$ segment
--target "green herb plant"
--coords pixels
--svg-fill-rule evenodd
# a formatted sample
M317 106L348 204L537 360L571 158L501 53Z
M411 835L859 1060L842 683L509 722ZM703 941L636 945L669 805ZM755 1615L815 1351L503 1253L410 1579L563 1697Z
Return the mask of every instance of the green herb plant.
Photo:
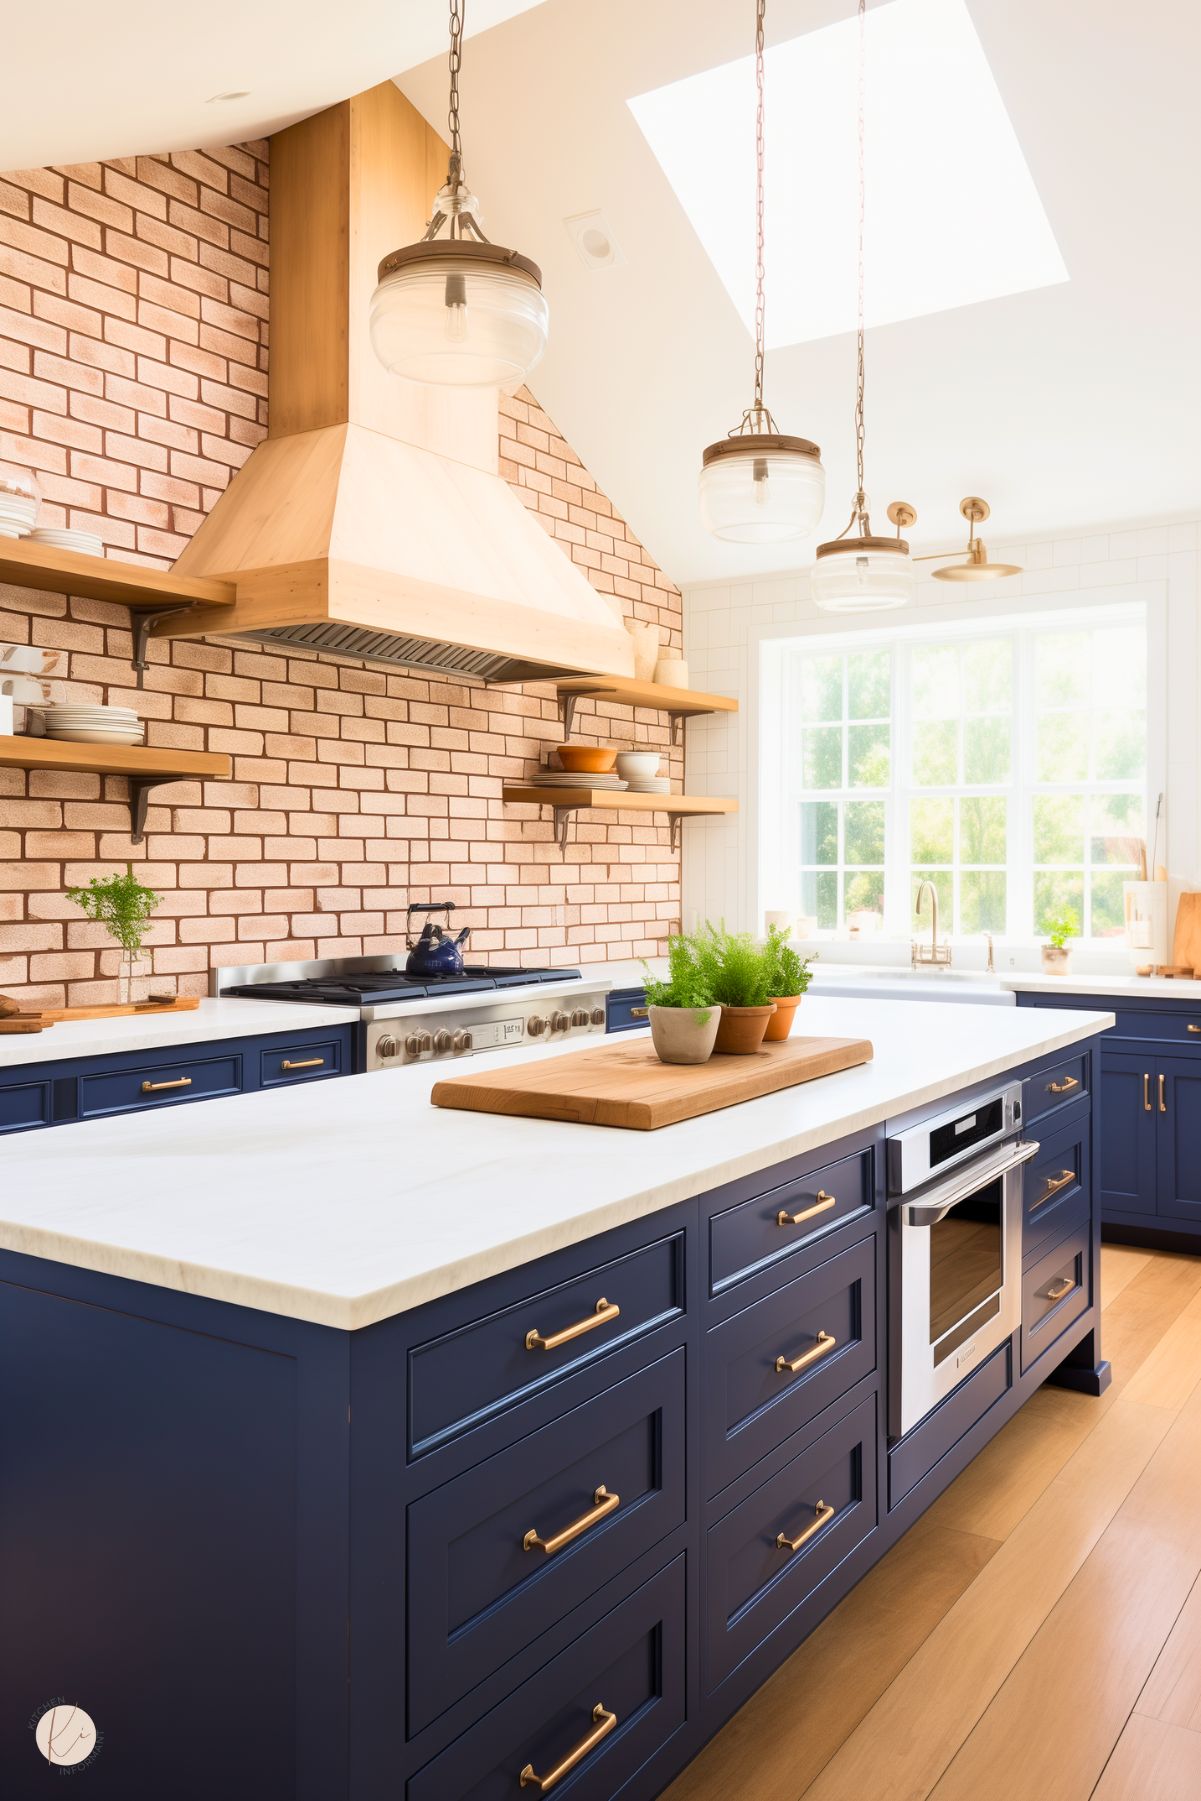
M811 961L802 958L788 943L786 931L777 926L771 926L762 953L768 972L768 994L770 998L783 998L805 994L812 979Z
M697 937L698 963L711 987L714 1000L727 1007L753 1007L766 1005L772 994L769 983L770 969L763 949L749 933L735 934L709 923Z
M1049 916L1044 924L1049 944L1061 951L1065 948L1068 939L1077 935L1079 931L1079 920L1077 914L1070 908L1066 908L1062 912Z
M132 863L127 863L126 874L92 879L87 885L66 889L67 897L82 909L89 919L103 925L130 959L140 953L151 914L163 899L158 893L140 883L133 874Z
M645 960L643 965L646 975L645 991L648 1005L657 1007L698 1010L697 1026L706 1024L715 999L709 978L700 965L700 948L695 938L682 934L668 939L668 972L665 979L655 978Z

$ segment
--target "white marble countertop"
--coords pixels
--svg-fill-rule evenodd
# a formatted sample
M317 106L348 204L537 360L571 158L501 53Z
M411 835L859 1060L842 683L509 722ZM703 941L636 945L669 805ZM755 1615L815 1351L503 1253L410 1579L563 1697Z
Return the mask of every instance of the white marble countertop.
M870 1036L876 1049L873 1063L652 1133L433 1109L428 1094L442 1067L414 1066L292 1090L281 1090L37 1131L0 1141L0 1247L344 1329L359 1328L960 1090L1111 1026L1110 1013L808 998L800 1025L808 1035ZM517 1062L529 1052L507 1051L474 1058L473 1072Z
M1013 992L1062 992L1077 995L1110 995L1128 998L1133 1006L1143 999L1195 1002L1201 1000L1201 980L1182 978L1141 977L1131 973L1112 975L1089 973L1059 977L1036 973L1002 975L1000 984Z
M225 998L201 1000L199 1008L187 1012L120 1016L93 1020L61 1022L36 1034L0 1034L0 1069L78 1057L116 1054L235 1037L310 1029L357 1022L360 1013L354 1008Z

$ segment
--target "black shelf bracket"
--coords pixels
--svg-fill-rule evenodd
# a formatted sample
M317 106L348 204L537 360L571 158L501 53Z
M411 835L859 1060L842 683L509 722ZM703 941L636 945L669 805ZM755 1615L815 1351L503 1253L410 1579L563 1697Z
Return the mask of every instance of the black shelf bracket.
M161 775L142 777L128 776L131 823L131 844L139 845L144 841L149 794L151 789L197 778Z
M136 685L140 690L144 684L144 675L147 665L147 649L153 626L161 621L195 611L193 603L186 604L155 612L140 612L134 615L132 621L133 647L132 665L137 673Z

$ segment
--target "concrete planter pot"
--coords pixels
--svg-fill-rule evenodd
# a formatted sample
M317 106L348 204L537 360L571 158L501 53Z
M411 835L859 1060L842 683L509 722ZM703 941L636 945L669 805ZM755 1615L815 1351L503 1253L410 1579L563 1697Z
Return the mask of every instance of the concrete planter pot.
M775 1010L768 1022L765 1033L765 1040L769 1042L778 1042L786 1040L792 1031L797 1009L803 997L799 995L774 997Z
M666 1064L702 1064L712 1055L722 1012L716 1005L705 1008L671 1008L651 1005L648 1009L653 1047L659 1060Z
M737 1007L722 1005L714 1049L720 1054L753 1054L761 1048L767 1026L775 1011L776 1002L770 1001L764 1005L752 1007Z
M1048 975L1063 977L1069 975L1071 960L1071 952L1067 949L1045 944L1041 949L1042 971Z

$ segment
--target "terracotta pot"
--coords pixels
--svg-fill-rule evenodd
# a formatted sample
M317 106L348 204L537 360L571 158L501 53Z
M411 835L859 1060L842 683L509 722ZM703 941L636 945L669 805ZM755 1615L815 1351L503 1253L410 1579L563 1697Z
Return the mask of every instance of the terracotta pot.
M660 1061L666 1064L700 1064L708 1060L712 1053L720 1021L720 1010L716 1005L706 1008L671 1008L651 1005L648 1010L653 1047Z
M775 1002L769 1001L765 1005L753 1007L735 1007L722 1005L714 1049L718 1054L753 1054L761 1048L768 1023L775 1010Z
M1069 950L1051 945L1044 945L1041 949L1041 959L1044 973L1055 976L1066 976L1070 969L1071 954Z
M775 1012L768 1021L764 1039L771 1042L778 1042L787 1039L791 1032L795 1018L796 1011L802 998L801 995L774 997Z

